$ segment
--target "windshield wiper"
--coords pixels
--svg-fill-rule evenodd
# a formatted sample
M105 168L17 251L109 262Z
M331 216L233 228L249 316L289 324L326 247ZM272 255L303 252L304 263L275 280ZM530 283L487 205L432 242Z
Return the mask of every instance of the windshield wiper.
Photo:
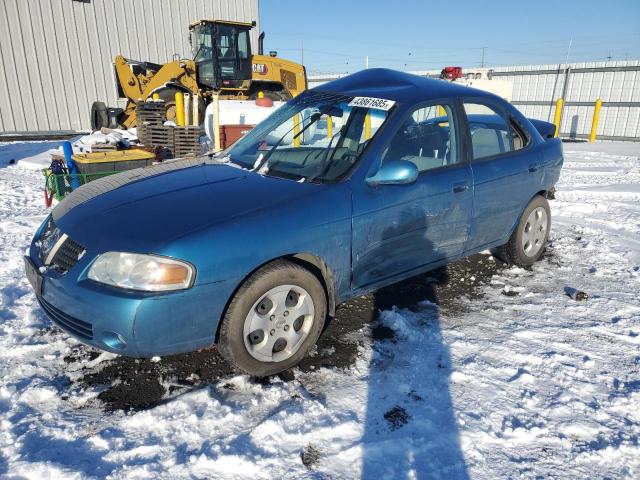
M287 135L296 128L295 124L291 129L289 129L263 157L262 159L252 170L258 173L260 170L266 163L272 154L281 144L284 140ZM297 139L301 135L313 124L322 116L322 113L318 112L312 114L310 118L310 122L299 131L293 138L293 140Z
M329 158L329 154L334 139L344 133L343 131L347 125L343 125L331 138L328 145L324 155L320 163L319 169L317 173L308 177L304 182L310 182L321 176L325 174L329 167L331 163L327 161Z
M247 166L244 166L239 163L232 160L231 156L227 153L226 155L222 155L223 151L218 152L211 152L207 153L208 158L213 161L219 164L224 165L230 165L242 169L247 169Z
M198 56L200 52L203 49L204 45L204 41L201 42L198 48L198 49L193 57L194 61L197 61Z

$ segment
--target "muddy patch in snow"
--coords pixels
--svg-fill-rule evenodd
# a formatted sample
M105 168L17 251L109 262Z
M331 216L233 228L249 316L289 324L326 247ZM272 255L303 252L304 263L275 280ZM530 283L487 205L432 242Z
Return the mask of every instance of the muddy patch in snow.
M384 418L387 422L391 430L396 430L400 428L409 423L411 417L403 407L399 406L395 406L384 414Z
M480 287L505 265L490 256L480 254L379 290L371 294L358 297L340 305L314 349L294 370L277 376L278 381L294 381L298 372L308 373L321 368L347 369L354 364L364 343L395 342L395 332L387 326L377 321L379 312L392 307L414 309L424 302L432 302L450 314L460 313L466 308L460 298L480 298ZM94 387L102 390L97 396L107 410L144 410L170 400L179 395L207 385L214 385L237 374L218 353L215 347L209 350L154 359L137 359L117 357L93 364L100 352L80 344L64 360L69 366L71 387ZM261 384L271 381L254 379Z

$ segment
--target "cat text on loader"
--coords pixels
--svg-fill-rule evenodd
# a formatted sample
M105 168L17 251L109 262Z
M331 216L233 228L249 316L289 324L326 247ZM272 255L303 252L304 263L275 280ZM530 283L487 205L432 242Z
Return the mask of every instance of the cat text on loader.
M233 99L244 100L256 98L260 91L273 100L289 100L307 88L306 72L303 65L277 57L275 51L265 56L262 48L264 33L260 34L258 55L252 55L249 32L255 24L216 20L201 20L191 24L189 28L193 59L176 59L163 65L130 60L118 55L114 62L120 96L129 100L124 110L106 107L103 102L93 102L91 114L92 129L97 130L103 127L134 127L136 123L135 109L137 100L145 100L153 96L165 101L168 120L175 120L175 93L188 93L198 99L199 109L202 113L215 95L220 99Z

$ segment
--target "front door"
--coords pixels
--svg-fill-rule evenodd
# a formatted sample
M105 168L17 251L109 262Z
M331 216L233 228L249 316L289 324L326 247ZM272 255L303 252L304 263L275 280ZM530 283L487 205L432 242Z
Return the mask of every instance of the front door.
M443 102L420 106L405 117L397 131L382 152L381 164L393 160L403 160L415 163L420 173L416 182L404 185L380 185L373 187L365 184L353 186L352 285L354 290L363 289L403 275L407 276L460 254L467 239L473 199L471 170L461 154L457 120L453 105Z

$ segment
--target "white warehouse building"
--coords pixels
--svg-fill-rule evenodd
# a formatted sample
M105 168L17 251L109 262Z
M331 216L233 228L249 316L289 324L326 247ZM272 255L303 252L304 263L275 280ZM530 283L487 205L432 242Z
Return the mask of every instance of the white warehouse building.
M189 24L200 19L210 19L257 23L251 34L252 48L256 50L259 33L259 15L258 0L4 0L0 3L0 135L10 135L81 131L90 129L90 109L93 102L99 100L111 105L119 105L113 59L118 53L127 58L164 64L176 55L183 59L192 56L187 34Z

